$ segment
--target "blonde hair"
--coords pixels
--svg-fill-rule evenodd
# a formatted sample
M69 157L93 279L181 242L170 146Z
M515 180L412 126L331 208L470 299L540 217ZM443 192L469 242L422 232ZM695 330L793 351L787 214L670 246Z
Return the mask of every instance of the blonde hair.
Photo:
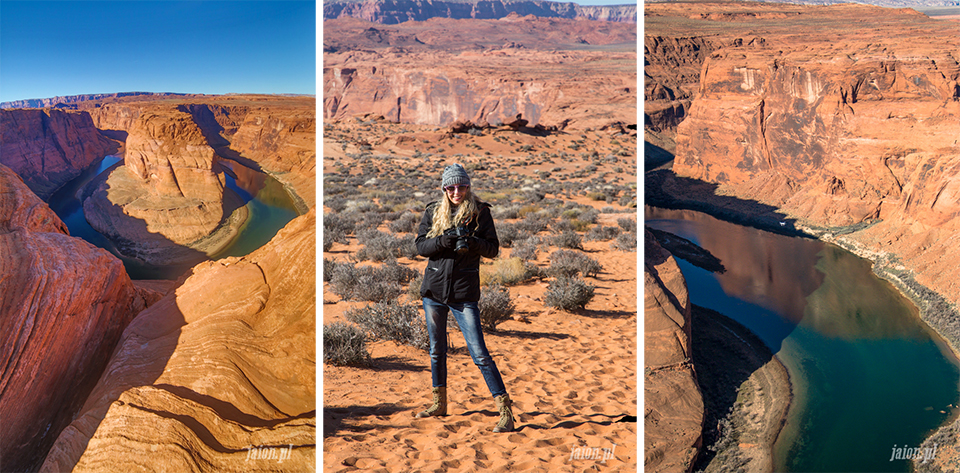
M430 239L439 236L445 231L462 223L466 223L478 214L481 202L469 190L462 201L456 208L455 215L452 211L454 208L449 196L444 192L444 198L434 207L431 230L425 235Z

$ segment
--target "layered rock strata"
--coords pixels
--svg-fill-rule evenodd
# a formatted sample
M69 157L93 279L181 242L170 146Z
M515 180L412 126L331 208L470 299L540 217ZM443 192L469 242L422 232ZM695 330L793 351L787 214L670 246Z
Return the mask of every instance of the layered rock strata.
M697 93L683 122L677 128L675 173L719 185L717 192L772 205L819 234L856 231L843 236L846 246L873 259L892 257L892 264L915 274L917 281L934 289L953 303L960 302L960 268L955 263L956 248L960 248L960 55L960 24L933 20L911 10L893 10L860 5L831 6L699 4L695 10L648 4L649 14L660 15L648 33L664 33L669 24L675 37L697 30L725 44L704 59ZM749 35L742 34L746 23Z
M74 422L61 433L40 471L136 471L141 470L242 472L257 471L315 471L316 430L315 381L315 263L316 209L293 220L265 246L244 257L199 264L181 286L135 318L122 337L106 371Z
M190 115L207 141L219 157L235 160L268 173L284 184L302 213L315 204L316 158L315 136L316 132L315 97L229 96L218 96L172 101L179 111ZM130 133L140 116L165 105L129 100L121 103L108 103L88 110L98 128L124 134Z
M435 20L383 26L351 19L325 21L324 88L324 119L341 120L368 114L380 115L393 122L446 126L457 121L496 125L513 121L519 113L530 127L537 125L576 129L598 128L616 123L633 125L636 120L636 29L619 23L517 17L500 20Z
M637 5L584 6L573 3L534 0L520 1L506 1L500 0L463 2L459 1L403 0L397 1L365 0L363 1L339 1L323 2L323 18L330 19L353 17L376 23L393 24L408 21L424 21L431 18L476 19L498 19L513 14L574 19L599 20L637 23Z
M68 235L66 227L47 205L38 199L11 169L0 164L0 327L0 416L3 426L0 430L0 449L4 471L35 470L58 434L70 421L99 377L128 322L146 306L144 296L133 285L119 260L107 252Z
M216 154L207 142L200 129L188 113L167 109L142 113L127 133L124 165L115 169L83 203L85 217L92 227L115 242L123 253L153 264L172 264L204 259L204 253L213 253L229 240L245 217L243 213L231 216L231 211L242 208L242 204L232 192L224 192L225 179Z
M644 438L645 467L652 471L686 472L691 470L702 443L702 426L704 415L704 405L691 360L691 306L685 280L673 257L657 243L656 238L646 230L644 245L644 339L645 365L644 388L645 395Z
M89 114L85 112L71 112L54 109L19 109L15 110L0 110L0 162L18 174L34 193L43 199L48 199L59 187L76 177L97 160L117 150L117 144L101 134L94 125Z

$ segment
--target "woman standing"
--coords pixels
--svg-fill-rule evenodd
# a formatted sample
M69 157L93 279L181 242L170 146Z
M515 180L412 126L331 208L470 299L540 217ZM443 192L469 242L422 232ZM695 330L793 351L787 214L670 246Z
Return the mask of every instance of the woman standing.
M498 370L486 347L481 330L478 303L480 296L479 264L481 257L495 258L499 251L499 243L489 205L480 201L471 193L469 176L460 164L451 164L444 169L441 184L444 194L442 199L427 206L420 224L416 244L419 254L429 259L424 276L421 293L430 343L430 352L434 405L419 413L415 417L442 416L447 415L446 366L447 335L446 330L447 314L451 310L459 325L474 363L478 366L499 410L500 419L493 432L508 432L514 430L514 419L511 408L512 404Z

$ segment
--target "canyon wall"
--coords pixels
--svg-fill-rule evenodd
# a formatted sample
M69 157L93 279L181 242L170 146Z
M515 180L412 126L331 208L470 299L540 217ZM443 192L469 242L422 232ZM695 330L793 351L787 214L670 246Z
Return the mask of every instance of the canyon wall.
M126 324L147 305L141 292L133 286L120 261L109 253L77 238L70 237L63 223L46 204L39 200L10 168L0 164L0 327L0 417L3 421L0 442L4 471L36 470L44 454L84 401L105 366Z
M324 66L324 119L341 120L366 114L380 115L393 122L446 126L458 120L495 125L514 121L519 114L528 124L580 129L601 127L615 123L632 124L636 121L636 30L616 23L549 19L530 17L511 17L498 20L435 20L372 28L371 24L352 19L325 21Z
M644 344L645 362L644 389L645 395L644 410L644 442L645 468L651 471L691 471L702 444L702 426L704 415L704 405L691 360L691 306L685 280L672 255L660 246L649 231L645 231L644 244Z
M171 107L164 109L154 109L141 113L128 131L124 161L124 165L114 169L84 201L84 215L92 227L112 240L123 253L153 264L170 264L202 260L207 241L219 239L214 234L221 229L221 222L230 216L229 212L242 205L237 197L225 192L225 179L217 156L189 114ZM225 202L225 197L233 197L233 202Z
M34 193L43 199L48 199L58 188L78 175L97 160L117 150L117 145L99 132L86 112L72 112L53 109L47 110L31 109L27 110L0 110L0 162L18 174Z
M157 97L183 96L187 94L165 93L137 92L123 92L119 93L95 94L87 94L68 96L59 96L50 98L36 99L32 99L4 102L0 103L0 109L15 108L58 108L62 107L75 108L81 103L90 101L99 102L114 100L130 97L136 97L140 99L148 97Z
M571 3L531 0L512 1L496 0L479 0L466 2L437 0L377 0L341 1L325 1L323 5L323 16L324 20L348 17L353 17L376 23L393 24L409 21L424 21L431 18L476 19L496 19L504 17L511 13L544 17L551 17L637 23L637 5L632 4L601 6L583 6Z
M717 184L717 193L772 205L816 232L856 231L841 238L865 256L891 256L918 280L954 302L960 302L960 268L954 263L956 248L960 248L960 57L960 23L932 20L911 10L894 10L858 5L829 6L701 4L694 10L658 5L646 6L657 20L647 34L665 35L669 25L675 38L697 31L723 45L704 59L698 88L684 120L677 126L675 174Z
M290 222L267 245L242 258L235 257L199 264L178 289L138 315L124 332L107 369L74 422L61 433L40 471L157 471L315 471L316 427L315 364L316 208ZM278 454L280 446L287 456L283 461L257 458L258 452Z

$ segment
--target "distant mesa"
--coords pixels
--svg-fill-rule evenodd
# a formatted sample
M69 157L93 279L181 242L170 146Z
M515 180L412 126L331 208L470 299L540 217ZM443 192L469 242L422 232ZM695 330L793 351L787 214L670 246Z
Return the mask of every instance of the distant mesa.
M166 97L175 96L187 96L192 94L166 93L140 92L121 92L119 93L93 94L88 94L68 96L59 96L50 98L32 99L4 102L0 102L0 109L25 108L68 108L77 109L76 104L81 102L94 101L105 102L111 99L117 99L127 97L137 97L142 99L146 96Z
M324 2L323 15L325 20L351 17L382 24L394 24L410 21L425 21L432 18L469 19L501 19L511 15L518 16L533 15L539 17L595 20L637 23L637 3L630 4L601 6L582 6L575 3L543 1L536 0L526 1L507 1L503 0L485 1L478 0L466 1L449 0L445 1L403 0L337 0Z

